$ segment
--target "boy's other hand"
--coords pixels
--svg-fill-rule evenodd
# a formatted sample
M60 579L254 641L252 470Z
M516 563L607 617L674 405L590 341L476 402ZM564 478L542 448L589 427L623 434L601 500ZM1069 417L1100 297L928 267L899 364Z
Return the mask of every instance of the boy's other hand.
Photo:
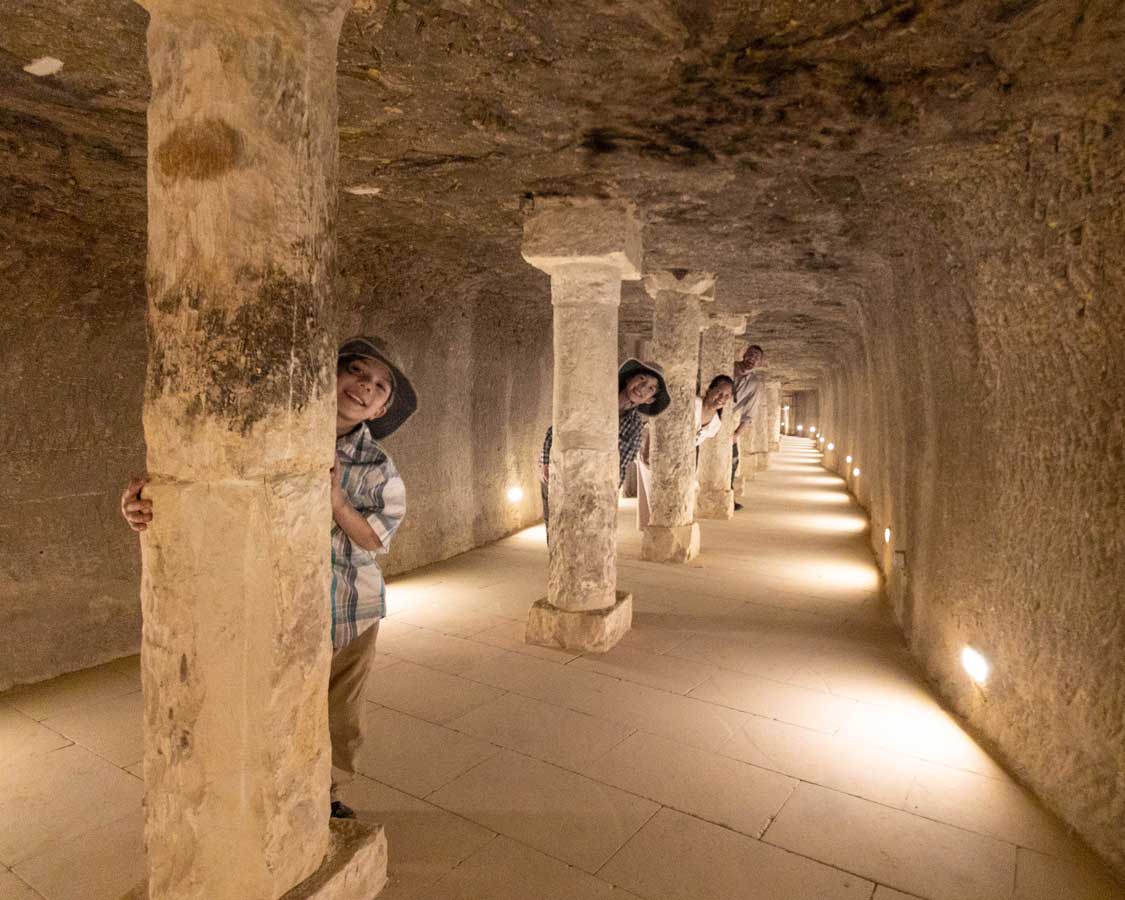
M148 481L147 477L136 477L131 480L124 490L121 499L121 514L131 529L138 533L146 530L153 517L153 508L152 501L140 497L141 490L147 485Z
M331 505L333 510L339 509L343 505L350 505L345 491L342 486L342 470L338 463L330 468L331 490Z
M549 464L543 464L540 468L540 472L539 476L541 481L544 485L549 485Z

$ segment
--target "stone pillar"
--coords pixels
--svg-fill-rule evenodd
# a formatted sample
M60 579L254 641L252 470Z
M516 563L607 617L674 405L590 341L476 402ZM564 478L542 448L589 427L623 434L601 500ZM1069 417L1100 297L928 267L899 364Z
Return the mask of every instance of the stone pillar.
M723 411L723 425L715 437L701 445L698 471L699 491L696 501L696 519L730 519L733 515L734 494L731 488L732 442L734 427L732 407L729 403ZM737 343L736 336L745 329L745 316L724 315L712 317L702 334L700 350L700 384L705 388L717 374L732 375Z
M782 420L781 383L779 379L770 379L767 383L768 431L768 447L771 452L780 451L781 422Z
M748 452L741 458L746 463L743 467L745 480L752 480L757 472L767 469L768 463L769 439L769 383L765 372L756 372L758 387L756 397L752 405L750 426L744 433L743 447ZM741 492L736 489L736 495Z
M335 371L332 283L337 185L336 48L347 4L338 0L149 0L148 55L152 86L148 117L148 320L150 340L144 419L155 521L142 536L145 825L149 878L129 896L160 900L273 900L280 897L373 897L385 883L386 845L381 828L352 823L329 829L330 756L328 730L330 512L328 470L334 459Z
M715 277L709 273L670 270L645 275L645 288L653 299L654 359L663 366L671 399L670 407L652 421L651 446L652 490L650 523L643 534L641 553L643 559L661 562L686 562L698 555L700 538L694 515L696 474L694 412L699 365L701 302L713 302Z
M631 627L632 595L616 592L616 523L618 490L617 321L622 279L639 280L642 250L640 225L632 205L619 201L551 199L538 201L524 228L523 256L527 262L551 275L554 342L553 428L549 481L550 538L547 597L533 604L525 634L527 642L600 653L612 647Z

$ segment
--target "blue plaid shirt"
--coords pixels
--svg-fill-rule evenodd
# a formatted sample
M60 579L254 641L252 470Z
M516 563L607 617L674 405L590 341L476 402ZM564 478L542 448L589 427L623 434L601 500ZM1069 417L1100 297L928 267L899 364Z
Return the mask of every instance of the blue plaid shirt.
M336 440L337 464L340 468L342 485L350 503L365 517L382 543L380 550L368 551L354 545L340 527L334 523L331 531L332 565L331 595L332 639L333 648L338 649L348 644L386 614L384 579L376 555L385 553L405 514L405 486L391 458L371 435L366 426L361 426Z
M646 423L641 414L634 408L619 414L619 487L624 483L627 467L636 457L641 447ZM542 465L549 465L553 436L553 427L549 427L546 433L540 461Z

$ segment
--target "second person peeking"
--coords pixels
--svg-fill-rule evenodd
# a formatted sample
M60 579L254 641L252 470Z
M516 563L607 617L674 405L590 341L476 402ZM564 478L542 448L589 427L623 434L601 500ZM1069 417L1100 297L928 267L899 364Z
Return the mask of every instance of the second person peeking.
M618 489L624 481L627 466L636 458L642 443L646 423L644 418L658 415L668 407L670 400L662 367L657 364L629 358L620 366L618 376L618 406L619 414L618 447L619 454ZM546 433L540 460L540 474L544 521L549 533L549 471L553 432L550 426Z

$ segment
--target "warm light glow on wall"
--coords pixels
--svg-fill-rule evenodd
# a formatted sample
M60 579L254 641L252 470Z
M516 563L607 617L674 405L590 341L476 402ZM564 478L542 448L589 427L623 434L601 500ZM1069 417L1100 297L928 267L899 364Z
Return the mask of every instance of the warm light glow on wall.
M888 544L891 542L891 529L888 527L884 529L884 542Z
M799 432L803 432L804 428L803 424L798 424L795 429Z
M858 477L860 476L861 472L860 468L855 466L852 470L852 472L853 476Z
M521 486L512 486L507 489L507 498L509 502L514 504L520 502L523 498L524 492Z
M823 435L818 436L818 442L822 443L826 440L825 439Z
M853 458L851 455L847 455L845 459L845 460L847 464L851 464L853 462Z
M815 426L810 426L809 429L809 433L811 434L815 434L817 430Z
M990 668L988 663L980 653L971 647L966 646L963 650L961 656L962 665L973 681L979 684L984 684L987 680Z
M832 451L835 449L835 445L832 441L827 444L827 450Z

